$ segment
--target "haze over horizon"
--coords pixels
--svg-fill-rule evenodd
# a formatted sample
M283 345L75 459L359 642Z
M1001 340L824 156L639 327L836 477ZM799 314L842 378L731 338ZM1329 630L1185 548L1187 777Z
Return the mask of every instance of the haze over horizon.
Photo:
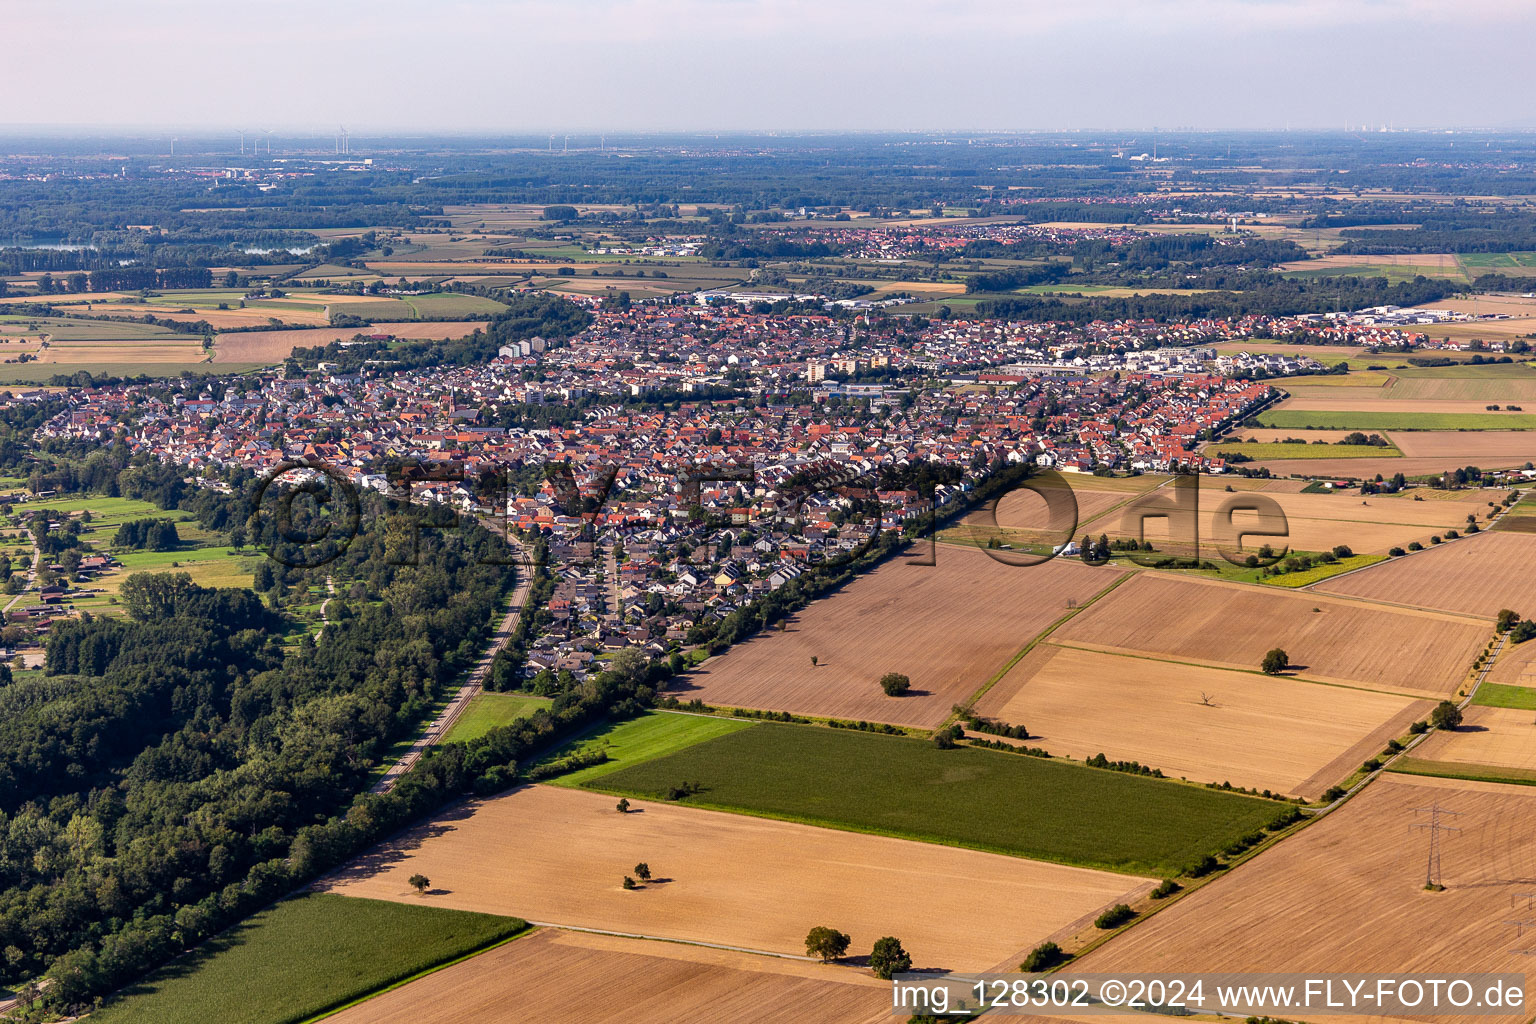
M1132 6L1089 0L1068 10L1038 1L978 0L960 9L912 0L811 3L806 0L522 0L508 4L455 0L424 7L395 0L346 0L326 5L273 0L256 16L233 17L227 7L168 0L128 7L95 0L13 11L14 37L30 42L11 54L12 81L43 83L3 115L5 129L218 128L238 124L320 132L340 121L365 132L455 133L540 131L1089 130L1337 130L1379 125L1511 129L1536 125L1525 100L1536 81L1524 44L1536 27L1536 9L1504 0L1472 0L1452 8L1425 0L1152 0Z

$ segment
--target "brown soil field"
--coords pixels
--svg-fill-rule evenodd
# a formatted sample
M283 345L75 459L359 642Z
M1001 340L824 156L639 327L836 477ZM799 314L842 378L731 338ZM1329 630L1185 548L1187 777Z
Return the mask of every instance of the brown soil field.
M1303 678L1435 698L1454 692L1492 631L1486 623L1437 612L1378 608L1353 600L1143 571L1052 633L1053 642L1120 653L1143 654L1255 672L1267 650L1278 646L1287 651L1295 673Z
M806 1024L882 1024L891 1020L889 985L860 970L695 946L550 929L543 929L328 1017L335 1024L517 1024L577 1020L591 1024L774 1024L790 1016Z
M1473 705L1465 709L1462 725L1454 730L1436 730L1414 753L1415 757L1427 760L1485 765L1529 771L1536 770L1536 722L1531 711Z
M1502 608L1512 608L1524 614L1536 615L1536 535L1499 531L1488 531L1373 566L1359 572L1315 585L1313 590L1377 601L1455 612L1493 619Z
M1404 975L1474 971L1526 973L1530 959L1512 951L1519 943L1510 924L1512 894L1529 890L1536 873L1536 788L1388 775L1378 779L1345 806L1265 854L1243 864L1072 965L1071 971L1098 972L1350 972ZM1453 823L1464 831L1443 838L1443 892L1424 891L1426 836L1407 827L1430 819L1414 809L1436 805L1461 814ZM1525 1024L1530 1012L1523 1008L1512 1014L1480 1017L1491 1024ZM1454 1022L1466 1018L1448 1015L1414 1019Z
M794 616L785 631L761 634L667 684L682 699L700 698L708 703L931 728L941 724L955 703L966 700L1036 635L1068 612L1068 601L1085 602L1123 575L1117 570L1093 568L1065 558L1027 567L1007 565L968 545L941 544L931 567L903 558L892 559ZM884 696L877 681L887 671L908 674L914 691L899 699Z
M1450 466L1475 465L1485 467L1520 465L1536 456L1536 431L1401 431L1390 433L1390 439L1407 458L1441 458Z
M898 935L918 965L976 971L1015 959L1036 943L1150 884L1150 880L956 848L653 802L627 814L616 813L612 796L556 786L528 786L497 798L464 804L374 849L320 884L334 892L394 901L421 901L405 880L419 871L435 883L426 899L434 905L517 916L533 921L803 955L805 933L815 924L830 924L850 934L860 950L882 935ZM1010 909L1008 914L935 913L934 908L959 906L980 894ZM632 892L621 888L622 879L638 861L647 861L659 879Z
M348 340L359 334L385 333L404 339L452 339L466 336L486 326L483 322L402 322L398 323L383 323L361 328L323 328L282 331L257 331L221 334L215 337L215 363L277 362L287 357L295 347L323 346L333 341Z
M978 703L982 713L1029 728L1031 745L1081 760L1102 752L1114 760L1136 760L1176 777L1269 790L1314 799L1430 710L1427 702L1355 689L1076 649L1045 643L1033 650Z

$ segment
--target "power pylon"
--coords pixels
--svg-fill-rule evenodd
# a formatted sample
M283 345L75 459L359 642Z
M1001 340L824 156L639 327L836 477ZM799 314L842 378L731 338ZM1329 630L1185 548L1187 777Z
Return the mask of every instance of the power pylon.
M1429 822L1422 822L1409 826L1415 829L1428 830L1430 838L1426 869L1426 888L1443 887L1441 883L1441 832L1460 833L1461 829L1440 823L1441 816L1460 816L1460 812L1454 812L1435 806L1414 809L1414 813L1429 813L1431 817Z

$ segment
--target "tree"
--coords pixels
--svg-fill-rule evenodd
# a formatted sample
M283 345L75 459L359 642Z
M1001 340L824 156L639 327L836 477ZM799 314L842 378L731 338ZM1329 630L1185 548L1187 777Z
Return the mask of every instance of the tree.
M1507 608L1499 611L1497 618L1497 628L1499 632L1508 632L1521 618L1517 612Z
M637 885L633 877L627 875L623 877L622 886L624 890L635 890Z
M890 980L893 974L909 971L912 966L911 956L905 951L898 938L887 936L877 940L874 944L869 960L876 977L885 980Z
M884 693L888 696L897 697L902 696L909 692L911 685L909 677L904 674L893 672L888 672L880 678L880 685Z
M1448 700L1442 700L1432 711L1430 719L1432 725L1438 729L1455 729L1462 723L1462 711L1456 704Z
M1269 675L1279 675L1290 666L1288 655L1283 649L1275 648L1267 652L1261 664L1262 672Z
M424 893L426 889L431 885L430 880L423 874L418 873L411 875L407 882L419 893Z
M819 662L819 659L817 655L813 655L809 658L813 667L817 666Z
M618 802L616 806L617 811L622 814L629 812L630 804L627 798L621 798Z
M824 926L815 926L808 932L805 945L807 955L817 956L824 962L829 962L845 954L851 942L850 936L835 929Z
M634 874L643 881L650 881L653 876L647 862L639 862L634 869Z

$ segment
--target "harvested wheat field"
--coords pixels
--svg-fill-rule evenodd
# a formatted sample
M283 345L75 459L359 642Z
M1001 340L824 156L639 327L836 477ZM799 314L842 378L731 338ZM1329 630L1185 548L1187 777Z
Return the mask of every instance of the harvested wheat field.
M1292 397L1273 407L1275 411L1286 411L1412 413L1486 414L1488 401L1474 399L1456 400L1409 399L1389 388L1363 388L1345 389L1322 387L1298 387L1288 389Z
M1528 710L1472 705L1465 709L1462 725L1455 730L1436 730L1414 753L1416 758L1434 761L1476 764L1536 772L1536 714Z
M1492 530L1427 549L1316 585L1313 590L1376 601L1495 618L1501 609L1511 608L1524 614L1536 615L1536 535Z
M994 512L980 509L970 512L947 535L981 544L993 536L1005 542L1059 544L1076 538L1080 529L1133 500L1139 494L1156 489L1166 482L1167 477L1149 476L1125 478L1098 478L1073 474L1062 477L1067 487L1056 489L1058 493L1069 493L1076 512L1076 521L1053 527L1047 499L1039 493L1022 488L1006 494L998 501ZM1049 488L1054 485L1038 480L1040 486Z
M387 334L397 338L416 340L456 339L485 328L485 322L402 322L398 323L381 323L366 327L301 329L281 331L254 331L219 334L215 339L214 363L248 363L270 361L274 362L283 360L297 347L323 346L334 341L350 340L358 335Z
M1300 493L1297 481L1287 481L1287 488L1266 489L1260 493L1274 501L1285 515L1285 537L1248 536L1243 543L1243 551L1254 551L1264 542L1298 551L1327 551L1344 544L1358 554L1384 554L1390 549L1416 540L1427 544L1432 535L1454 527L1464 528L1467 513L1487 512L1486 500L1459 502L1418 502L1393 496L1328 493ZM1205 486L1199 494L1201 556L1219 559L1217 523L1226 523L1226 507L1233 506L1230 523L1238 530L1261 528L1265 523L1257 512L1238 510L1254 490L1234 488L1233 494ZM1191 552L1187 536L1174 540L1169 538L1170 520L1162 518L1147 519L1141 532L1127 518L1131 509L1111 513L1087 532L1102 531L1113 537L1138 537L1138 532L1162 551L1184 554Z
M1357 457L1341 459L1258 459L1250 464L1253 468L1264 468L1277 475L1291 475L1331 480L1345 479L1362 480L1374 479L1378 475L1388 479L1398 472L1410 477L1441 473L1450 468L1459 468L1454 460L1448 462L1444 457Z
M1506 645L1499 655L1487 677L1488 682L1536 687L1536 642L1528 642L1520 645Z
M1172 776L1316 798L1430 710L1429 703L1388 694L1070 648L1045 643L1031 652L978 703L981 713L1029 728L1031 745L1080 760L1102 752L1113 760L1136 760Z
M1474 465L1485 468L1500 468L1511 465L1519 466L1536 457L1536 432L1515 430L1485 431L1394 431L1388 436L1407 458L1437 458L1446 460L1447 468Z
M522 1024L529 1021L555 1022L576 1019L593 1024L771 1024L790 1017L806 1024L877 1024L891 1020L889 986L865 971L689 945L544 929L351 1007L327 1019L335 1024Z
M627 814L617 813L613 797L555 786L528 786L495 799L468 803L369 852L321 884L344 895L399 901L423 899L405 881L412 873L424 873L436 887L425 898L444 907L519 915L531 921L736 946L776 953L803 954L806 931L824 923L850 934L861 949L883 935L897 935L919 965L959 970L983 969L1005 962L1046 937L1145 887L1150 880L951 847L820 828L761 818L648 802ZM1011 910L1006 914L935 913L935 908L961 906L980 894ZM620 883L639 861L647 862L658 879L632 892Z
M792 617L785 631L771 631L751 639L668 684L669 690L684 699L700 698L706 703L934 728L948 716L953 705L970 697L1035 636L1069 611L1068 601L1083 604L1123 575L1059 558L1036 566L1009 566L968 545L938 544L934 566L921 565L908 558L892 559ZM901 698L886 697L877 682L887 671L909 675L913 691ZM913 549L926 555L924 544Z
M122 341L102 343L51 343L38 361L45 363L70 364L108 363L181 364L202 362L207 357L200 342L185 344L160 344L136 341Z
M1069 970L1089 972L1210 972L1231 971L1423 974L1436 976L1465 971L1526 973L1530 958L1511 951L1518 943L1510 920L1513 893L1528 891L1536 874L1536 788L1387 775L1378 779L1343 807L1262 856L1245 863L1074 964ZM1443 892L1425 891L1426 836L1407 827L1430 819L1414 809L1436 805L1459 814L1453 824L1464 831L1443 837ZM1515 1013L1478 1018L1503 1024L1524 1024L1531 1014L1524 1008ZM1452 1022L1466 1018L1447 1016L1414 1018Z
M1355 600L1142 572L1051 634L1053 642L1113 652L1167 657L1214 666L1256 671L1268 649L1280 647L1287 651L1294 672L1303 678L1435 698L1455 691L1490 634L1490 625L1470 618L1418 610L1377 608Z

